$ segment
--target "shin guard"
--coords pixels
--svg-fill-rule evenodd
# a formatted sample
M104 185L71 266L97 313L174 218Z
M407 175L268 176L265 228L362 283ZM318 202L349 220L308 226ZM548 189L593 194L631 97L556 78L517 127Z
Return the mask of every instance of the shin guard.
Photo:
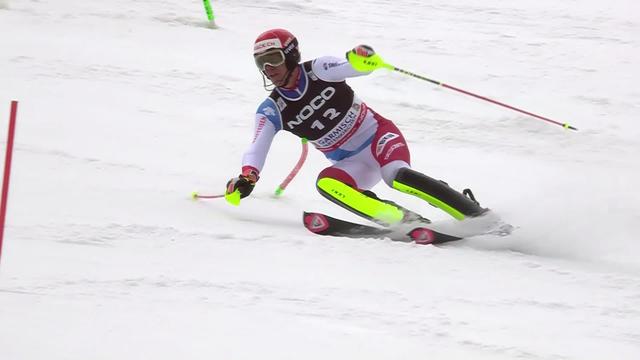
M450 187L445 183L422 174L409 168L404 168L399 170L393 182L393 188L402 192L416 196L426 201L430 204L441 209L456 219L462 220L466 217L471 217L478 216L488 210L480 207L478 203L455 190Z
M338 205L358 215L382 225L392 225L400 223L405 219L405 209L390 202L383 201L375 196L376 195L369 191L362 192L336 179L326 177L317 180L317 188L321 195Z

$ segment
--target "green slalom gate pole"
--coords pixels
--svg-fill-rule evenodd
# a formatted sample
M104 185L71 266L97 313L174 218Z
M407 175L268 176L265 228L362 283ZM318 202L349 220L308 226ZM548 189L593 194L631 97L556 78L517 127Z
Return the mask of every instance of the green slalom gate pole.
M370 72L375 70L384 68L402 73L403 74L441 86L464 94L472 96L515 111L522 113L547 122L564 127L565 129L578 130L578 129L566 123L559 122L515 107L468 91L419 75L406 70L404 70L387 63L377 54L367 57L356 54L354 50L351 50L347 55L348 60L355 70L362 72Z
M203 0L204 5L208 20L211 22L214 22L215 20L215 16L212 9L210 2L210 0Z

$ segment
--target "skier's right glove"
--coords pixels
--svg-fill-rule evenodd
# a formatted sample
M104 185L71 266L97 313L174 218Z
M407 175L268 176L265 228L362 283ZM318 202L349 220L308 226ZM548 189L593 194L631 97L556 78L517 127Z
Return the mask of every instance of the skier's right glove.
M255 169L250 168L243 171L238 177L230 179L227 183L226 188L226 194L230 194L235 192L237 190L240 194L240 198L244 198L250 194L253 190L255 185L259 178L258 173Z

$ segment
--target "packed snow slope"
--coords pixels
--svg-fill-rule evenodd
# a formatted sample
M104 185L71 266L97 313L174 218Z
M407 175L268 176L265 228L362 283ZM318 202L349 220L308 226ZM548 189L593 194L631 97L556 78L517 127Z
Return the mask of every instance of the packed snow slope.
M640 359L640 188L640 67L640 4L634 0L438 1L213 1L218 29L208 27L201 1L150 1L10 0L0 8L0 137L4 142L10 100L20 100L6 232L0 268L0 358L5 359L383 359ZM518 229L508 238L477 237L444 247L422 246L369 239L321 238L306 231L301 224L302 210L321 211L346 219L361 221L322 198L314 189L315 175L329 163L315 150L281 199L271 195L300 155L300 141L287 133L278 134L255 192L236 208L220 200L192 201L189 193L220 194L227 180L240 172L241 154L252 139L254 111L267 94L250 52L257 34L272 27L285 27L298 36L304 60L325 55L340 56L357 44L371 44L390 64L578 127L577 133L396 72L380 71L348 82L369 106L396 122L410 143L413 167L456 188L471 187L480 201ZM380 185L373 190L437 221L447 218L440 210Z

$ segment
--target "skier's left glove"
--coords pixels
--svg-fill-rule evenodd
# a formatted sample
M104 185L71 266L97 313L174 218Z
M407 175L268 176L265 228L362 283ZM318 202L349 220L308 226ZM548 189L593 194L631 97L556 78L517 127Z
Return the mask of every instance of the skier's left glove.
M240 194L240 198L244 198L248 196L254 189L255 185L259 178L258 171L252 168L246 168L238 177L230 179L227 183L226 188L226 194L231 194L237 190Z
M375 52L371 46L365 45L358 45L346 53L346 58L349 59L349 53L364 57L369 57L374 56Z

